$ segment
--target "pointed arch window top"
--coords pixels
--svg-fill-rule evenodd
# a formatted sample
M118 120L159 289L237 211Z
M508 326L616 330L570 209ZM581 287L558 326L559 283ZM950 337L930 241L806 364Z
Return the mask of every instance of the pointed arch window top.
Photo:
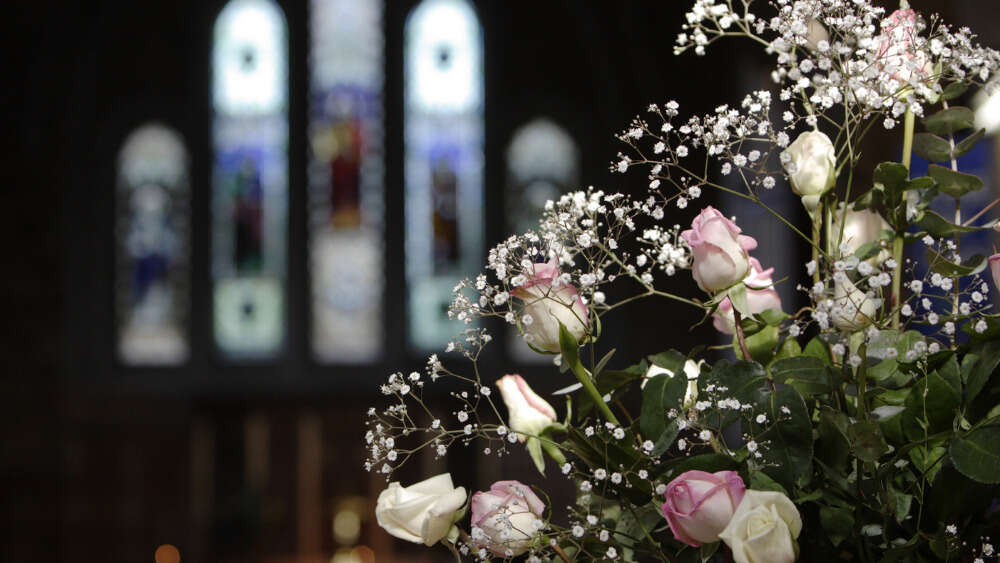
M213 65L215 76L213 87L213 103L217 112L235 115L267 114L284 108L287 102L287 38L287 28L284 16L279 6L271 0L231 0L223 9L216 20L214 33Z

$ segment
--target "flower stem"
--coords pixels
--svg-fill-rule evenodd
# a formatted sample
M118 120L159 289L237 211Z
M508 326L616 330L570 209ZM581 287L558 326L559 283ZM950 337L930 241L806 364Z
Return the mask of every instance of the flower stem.
M893 243L893 258L895 264L890 304L893 309L892 328L898 330L900 322L900 314L898 305L901 301L901 286L903 251L903 239L901 233L896 233ZM911 165L914 130L914 116L911 110L907 108L904 120L904 137L902 159L902 163L909 173Z
M746 345L741 316L740 312L733 306L734 321L737 338L740 349L745 360L752 361L752 358Z
M603 399L593 382L590 375L580 362L575 362L572 366L572 371L594 402L597 407L609 422L620 425L620 423Z
M571 563L570 559L558 544L552 545L553 551L566 563Z

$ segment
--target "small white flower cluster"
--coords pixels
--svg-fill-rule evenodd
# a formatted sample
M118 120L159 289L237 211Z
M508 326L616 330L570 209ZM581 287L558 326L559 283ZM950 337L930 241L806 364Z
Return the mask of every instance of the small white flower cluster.
M515 296L518 290L531 282L535 265L551 260L558 261L560 274L551 284L553 291L566 284L574 287L587 307L600 313L613 307L607 300L605 286L622 277L633 279L652 290L656 271L671 276L690 265L690 249L679 235L680 225L664 226L664 202L652 195L640 201L621 194L607 194L591 187L587 190L565 194L559 200L547 202L537 230L510 237L490 250L485 273L458 283L449 312L450 317L468 324L485 317L498 317L520 328L535 321L524 313ZM478 342L488 341L488 334L478 335ZM628 247L636 248L635 253L624 251Z

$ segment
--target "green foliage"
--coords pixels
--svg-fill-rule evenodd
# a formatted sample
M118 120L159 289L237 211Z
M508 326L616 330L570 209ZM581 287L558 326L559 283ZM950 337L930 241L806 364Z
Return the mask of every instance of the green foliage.
M940 111L923 119L923 121L927 130L933 133L941 135L953 135L960 131L973 128L975 120L974 113L968 108L959 106L955 106Z
M958 234L970 233L992 228L992 223L979 227L972 227L953 224L938 214L929 210L925 210L920 218L915 224L923 231L937 238L948 238L953 237Z
M640 420L640 432L645 439L653 440L655 444L653 454L658 455L667 450L673 443L679 431L675 419L668 418L668 413L671 409L679 413L683 408L683 403L688 384L683 368L683 358L679 368L675 369L673 377L662 375L649 379L642 393L642 406Z
M913 143L913 152L919 156L931 162L941 162L951 160L951 145L947 140L930 133L919 133L914 136Z
M811 419L802 396L791 386L779 384L770 384L754 389L750 396L751 402L754 406L753 412L766 414L768 419L763 425L753 422L749 423L758 442L770 444L763 451L764 472L787 489L805 486L811 478L812 470L813 444Z
M851 425L848 430L848 434L854 454L862 461L870 463L876 462L882 455L888 451L888 446L883 438L881 430L878 424L874 422L866 422L860 421Z
M825 506L820 509L819 515L820 517L820 523L834 546L839 546L844 540L852 535L855 521L851 510L843 507L835 507Z
M930 164L927 174L937 182L937 188L942 192L950 195L955 198L960 198L966 194L982 189L984 185L983 181L976 176L955 171L935 164Z
M949 276L967 276L974 275L984 270L988 264L988 258L980 254L977 254L965 260L960 264L955 263L948 260L931 248L927 248L925 255L929 266L933 271Z
M952 441L949 452L956 468L962 473L973 480L983 483L992 484L1000 483L1000 426L987 426L974 430L963 436Z
M831 369L821 359L811 356L799 356L775 361L770 370L775 383L784 383L790 385L796 389L804 396L808 397L816 395L827 394L833 391L832 381L834 376L830 373Z

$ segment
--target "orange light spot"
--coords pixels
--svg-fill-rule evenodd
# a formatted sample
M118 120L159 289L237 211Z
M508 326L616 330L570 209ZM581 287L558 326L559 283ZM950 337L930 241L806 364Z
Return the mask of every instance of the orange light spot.
M154 555L155 563L180 563L180 555L179 551L175 546L168 544L163 544L157 548Z

